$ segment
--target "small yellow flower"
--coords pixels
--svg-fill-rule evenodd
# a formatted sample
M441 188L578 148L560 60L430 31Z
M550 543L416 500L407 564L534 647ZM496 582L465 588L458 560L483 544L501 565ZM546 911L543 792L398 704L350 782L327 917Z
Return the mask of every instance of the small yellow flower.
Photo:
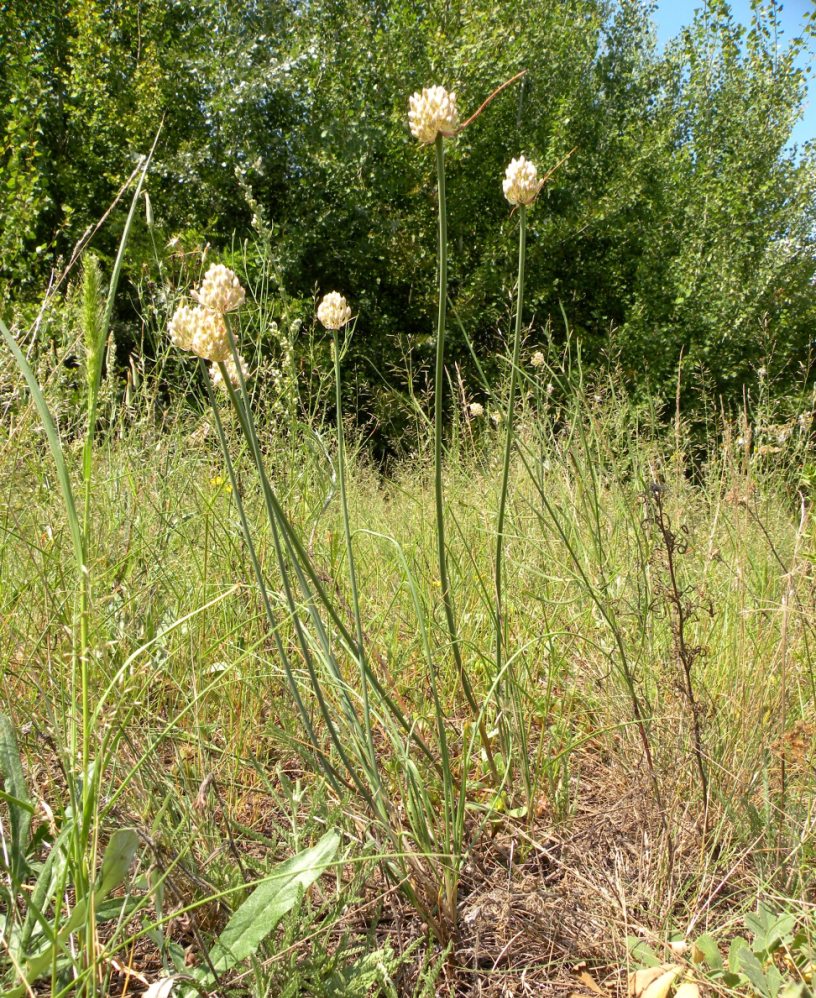
M329 292L323 299L317 309L317 316L322 325L328 330L338 330L350 321L352 312L345 298L337 292Z
M213 489L217 491L223 490L228 493L231 493L232 489L231 485L227 479L222 475L219 474L210 479L210 484Z
M541 187L537 174L537 167L522 156L517 159L512 159L507 168L503 186L504 195L511 205L530 205L535 199Z
M434 86L415 93L409 98L409 124L412 135L423 144L429 144L434 142L438 133L450 138L455 135L459 124L455 92L449 93L443 86Z

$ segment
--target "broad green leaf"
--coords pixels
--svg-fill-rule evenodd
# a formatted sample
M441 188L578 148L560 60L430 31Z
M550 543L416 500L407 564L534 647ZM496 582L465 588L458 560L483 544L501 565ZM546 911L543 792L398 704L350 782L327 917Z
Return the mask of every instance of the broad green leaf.
M0 774L3 778L6 792L2 795L9 807L11 834L11 874L13 884L20 885L27 873L27 851L33 807L30 803L14 729L9 717L0 714Z
M740 953L744 950L751 951L748 942L742 937L737 936L732 941L729 948L729 952L728 961L729 967L732 972L739 972L739 962Z
M769 992L768 981L758 958L748 946L739 948L737 953L738 967L733 968L738 970L745 975L757 991L766 998L771 998Z
M695 941L694 945L701 955L704 962L713 970L718 971L723 969L723 960L716 942L712 936L704 934Z
M659 958L653 949L643 940L635 936L627 936L626 941L627 949L633 962L646 967L654 967L662 965L663 961Z
M768 992L768 998L777 998L783 983L783 977L779 970L774 964L770 964L765 974L767 982Z
M138 847L139 839L135 829L118 829L113 833L103 856L99 887L96 892L97 901L104 898L125 879L131 863Z
M766 934L770 928L773 922L773 917L764 906L759 905L757 912L752 912L747 914L744 919L746 928L757 936L762 936Z
M324 871L333 858L340 844L340 835L335 831L330 831L315 846L302 852L276 867L272 874L257 886L253 892L232 916L210 953L210 959L216 971L224 971L253 955L266 937L270 934L282 917L298 904L305 891Z

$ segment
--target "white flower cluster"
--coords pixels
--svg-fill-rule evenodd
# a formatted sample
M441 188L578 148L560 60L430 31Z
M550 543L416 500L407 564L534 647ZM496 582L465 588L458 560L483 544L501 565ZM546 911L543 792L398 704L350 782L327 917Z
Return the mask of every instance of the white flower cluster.
M204 307L222 314L238 309L245 301L245 292L234 272L222 264L213 264L208 269L201 284L200 288L192 293L194 298Z
M216 363L225 361L230 356L230 350L226 324L222 314L210 310L199 305L194 307L183 304L175 312L169 324L168 330L172 343L179 348L192 352L205 359Z
M513 158L507 168L503 186L504 195L511 205L529 205L534 201L541 187L537 174L537 167L522 156L517 159Z
M448 93L443 86L434 86L413 94L409 99L409 124L412 135L423 144L429 144L434 142L438 133L448 137L455 135L459 124L455 92Z
M471 417L478 418L484 416L484 408L482 404L478 402L473 402L469 404L468 409Z
M195 306L183 304L177 308L169 323L168 332L174 345L183 350L191 352L211 362L213 378L218 374L218 383L224 383L217 366L220 362L226 364L230 380L235 384L237 380L237 369L232 358L227 326L224 314L240 307L245 299L245 292L233 271L222 265L213 264L208 269L200 287L192 292L192 296L199 304ZM246 365L241 357L242 371Z
M545 363L545 357L543 351L537 351L533 353L530 361L533 367L542 367Z
M338 330L348 323L351 318L352 312L345 298L337 292L330 292L324 296L317 310L317 316L322 325L328 330Z

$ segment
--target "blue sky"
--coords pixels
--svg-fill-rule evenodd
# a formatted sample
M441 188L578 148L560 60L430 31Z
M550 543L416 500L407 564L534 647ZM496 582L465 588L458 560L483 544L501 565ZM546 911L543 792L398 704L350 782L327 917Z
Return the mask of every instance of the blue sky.
M658 0L655 15L659 41L664 43L672 38L691 21L695 10L703 6L703 0ZM807 14L814 11L816 0L784 0L779 13L781 31L780 40L781 46L801 32ZM793 141L800 144L807 140L816 138L816 82L813 78L813 66L811 61L802 59L801 65L809 74L809 96L803 120L798 123L793 135ZM751 18L751 8L749 0L731 0L730 4L734 18L748 26Z

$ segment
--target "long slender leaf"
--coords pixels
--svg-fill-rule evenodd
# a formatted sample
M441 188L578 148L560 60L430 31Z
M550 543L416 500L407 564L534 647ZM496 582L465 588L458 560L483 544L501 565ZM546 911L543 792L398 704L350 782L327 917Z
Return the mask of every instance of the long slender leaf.
M125 878L139 843L138 834L132 829L119 829L113 833L104 854L99 877L99 885L93 893L95 905L104 900ZM25 970L25 984L8 992L6 998L14 998L25 993L29 986L45 974L53 964L53 949L62 947L70 934L78 929L85 921L90 897L84 897L74 908L70 916L60 927L55 940L45 950L27 962Z
M0 319L0 333L8 346L25 380L33 399L46 435L56 468L70 529L76 562L80 572L84 563L84 549L81 528L76 505L58 431L42 393L35 374L4 322Z

